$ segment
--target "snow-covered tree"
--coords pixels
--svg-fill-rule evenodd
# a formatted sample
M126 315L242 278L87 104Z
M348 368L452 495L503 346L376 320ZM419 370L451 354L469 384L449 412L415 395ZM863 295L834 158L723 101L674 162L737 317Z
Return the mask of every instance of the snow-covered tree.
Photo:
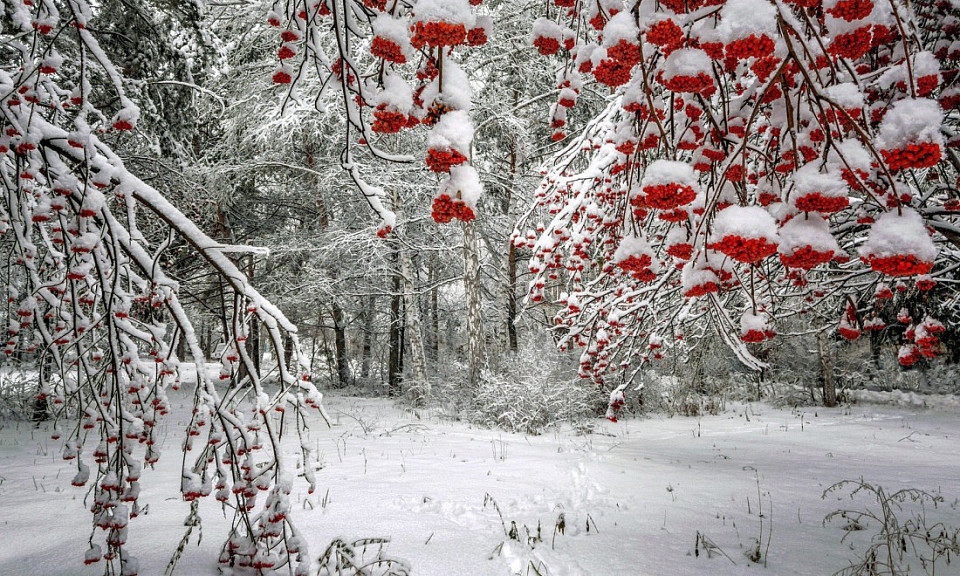
M117 150L132 138L143 115L131 95L139 86L112 59L101 38L109 35L117 14L81 0L63 2L7 0L0 43L5 63L0 70L0 177L4 191L0 209L6 264L3 268L8 324L4 354L32 353L40 357L41 379L36 398L50 402L55 420L53 437L63 443L62 458L77 464L73 485L93 484L91 546L78 560L106 563L105 573L134 575L139 564L127 547L128 523L141 514L140 488L160 454L156 427L169 408L168 389L179 387L186 360L198 379L183 457L181 493L191 504L190 526L198 522L196 500L212 494L236 515L220 559L225 564L261 569L288 564L299 573L306 573L306 548L290 517L289 495L293 479L278 446L282 427L303 431L303 411L320 408L320 395L310 380L307 363L299 349L295 326L256 291L231 257L252 249L215 242L149 184L130 171ZM223 281L225 301L222 339L228 346L219 375L207 373L205 355L174 278L164 266L165 252L179 241ZM244 345L255 321L265 333L275 357L292 359L261 370ZM141 7L151 16L163 12L147 2Z
M562 347L583 346L581 375L596 380L631 378L641 365L708 333L718 333L746 366L758 370L766 365L756 354L786 319L805 317L804 326L815 331L833 325L847 338L883 328L884 302L892 284L913 303L898 334L902 366L943 353L937 309L956 305L955 274L960 258L957 132L959 113L955 3L834 0L551 1L531 32L531 44L563 70L563 89L551 111L556 140L567 144L545 164L536 203L514 232L515 244L533 249L528 303L556 302L555 325ZM588 119L582 130L568 134L562 120L589 87L609 90L606 109ZM523 232L545 216L535 237ZM917 334L924 321L935 327Z

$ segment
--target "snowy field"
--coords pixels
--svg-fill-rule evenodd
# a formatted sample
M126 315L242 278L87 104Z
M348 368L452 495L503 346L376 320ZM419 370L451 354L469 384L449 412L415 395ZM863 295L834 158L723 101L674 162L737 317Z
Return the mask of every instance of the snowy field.
M836 572L858 556L880 525L867 521L855 532L843 518L824 525L824 516L840 507L878 510L875 499L848 496L849 489L822 498L823 491L840 480L861 478L890 492L910 486L942 495L945 501L926 510L926 522L960 528L960 461L957 457L960 423L955 408L935 410L862 404L834 409L777 410L761 404L729 406L723 414L699 418L650 416L613 423L598 420L591 435L563 429L531 437L478 428L400 407L385 399L328 397L324 403L336 426L328 430L317 422L312 433L318 449L318 491L307 497L305 484L298 485L297 523L310 537L310 554L317 558L334 538L390 537L387 554L408 561L415 575L724 575L728 574L825 575ZM59 459L59 447L42 427L6 422L0 434L0 575L75 576L99 574L102 568L81 565L91 520L83 505L85 490L71 487L72 467ZM145 576L160 575L182 534L188 507L178 494L182 417L169 419L159 468L144 473L142 502L149 504L149 514L131 522L129 545ZM216 574L216 557L227 523L212 497L203 502L202 540L192 539L176 573L186 575ZM960 565L953 556L948 566L942 558L935 574L960 574ZM183 415L190 398L183 391L171 397ZM905 521L915 509L908 501L900 514ZM760 561L747 558L760 541ZM507 537L514 524L519 541Z

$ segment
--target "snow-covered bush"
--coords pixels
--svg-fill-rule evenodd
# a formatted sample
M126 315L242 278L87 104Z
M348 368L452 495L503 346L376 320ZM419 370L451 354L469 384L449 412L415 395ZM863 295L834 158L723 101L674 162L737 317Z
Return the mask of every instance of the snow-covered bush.
M645 373L643 386L640 396L643 402L642 409L649 412L660 412L670 415L697 416L707 414L716 414L722 407L729 390L736 387L736 383L743 379L729 372L726 377L705 374L693 375L685 373L679 375L661 374L651 370Z
M36 374L31 374L21 370L10 369L3 367L0 371L0 420L12 419L25 420L34 417L38 386Z
M485 426L500 428L513 432L540 434L548 427L564 422L576 424L586 418L601 415L605 406L601 406L604 397L588 384L578 380L573 370L565 369L558 354L543 350L538 351L524 349L514 359L505 361L500 370L483 369L468 418L472 421Z
M916 323L929 314L950 330L941 312L957 303L949 292L930 292L936 285L951 283L960 254L956 231L960 202L956 154L960 104L957 93L955 4L923 0L915 3L751 0L610 2L570 2L568 11L545 4L539 29L576 29L574 45L545 55L573 85L602 84L610 88L605 109L591 111L559 94L550 114L561 106L572 121L581 112L588 120L562 124L553 139L562 143L543 161L536 202L516 226L515 243L531 246L527 303L545 310L561 347L581 350L581 376L608 387L631 381L650 365L684 355L690 341L717 334L747 369L760 373L773 366L762 356L786 334L777 326L799 319L798 333L838 329L852 340L880 327L875 319L890 310L888 299L873 297L881 285L899 283ZM907 323L886 322L888 339L898 343L881 351L906 368L929 364L950 351L943 334L922 333ZM522 234L526 227L540 231L532 241Z

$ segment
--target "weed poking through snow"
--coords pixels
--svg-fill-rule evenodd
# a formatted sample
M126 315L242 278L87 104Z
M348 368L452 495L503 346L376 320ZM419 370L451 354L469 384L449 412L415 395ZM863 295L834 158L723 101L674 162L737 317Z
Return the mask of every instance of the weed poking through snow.
M916 573L918 568L930 576L946 573L936 569L950 567L960 553L960 529L934 520L927 516L944 501L943 496L908 487L889 494L882 486L872 484L861 480L842 480L824 491L823 498L833 494L846 495L852 500L859 497L867 499L860 508L841 508L827 515L823 525L835 521L843 522L842 528L845 532L841 539L842 544L853 534L866 530L876 531L868 540L866 549L848 566L836 572L833 576L897 576Z

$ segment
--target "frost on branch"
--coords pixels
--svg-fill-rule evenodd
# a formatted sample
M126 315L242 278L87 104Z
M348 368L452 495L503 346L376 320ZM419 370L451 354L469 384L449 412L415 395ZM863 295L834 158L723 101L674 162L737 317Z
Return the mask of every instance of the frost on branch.
M19 39L3 38L18 50L19 67L0 70L0 131L0 161L2 241L11 258L2 275L10 291L5 355L35 354L45 376L37 394L54 408L55 440L63 443L62 458L77 467L71 484L91 487L92 544L88 551L72 551L78 563L106 562L105 573L133 575L139 570L129 527L145 510L141 487L161 455L163 419L170 412L169 390L180 388L185 371L195 371L197 379L184 447L181 494L190 503L215 493L235 516L220 560L227 565L255 570L288 565L302 573L309 565L289 545L296 532L289 501L291 469L279 448L281 426L300 431L306 410L320 409L321 396L313 384L293 326L276 307L262 297L228 256L229 248L216 243L152 187L130 172L117 154L98 136L107 133L120 137L136 128L139 112L127 95L127 82L102 49L92 29L94 11L84 2L70 2L70 10L58 14L50 2L9 3ZM206 357L172 271L165 269L165 252L176 238L225 285L225 342L231 343L222 359ZM266 336L274 358L292 358L261 371L246 343L255 321ZM224 362L220 379L212 378L204 368L209 359ZM114 111L96 109L97 103L116 101ZM110 97L93 99L93 86ZM60 67L58 53L71 62ZM13 93L24 97L12 104Z
M267 19L269 25L279 29L285 47L289 38L332 39L328 43L313 42L307 50L278 52L279 67L273 81L283 85L285 103L298 100L297 89L318 84L322 95L328 85L340 88L347 124L341 164L381 220L378 235L385 238L394 228L396 217L382 201L383 189L367 181L356 155L368 153L380 161L410 163L421 157L427 169L440 175L470 161L473 130L468 114L473 102L469 79L458 64L458 49L486 45L494 23L490 15L477 13L479 2L464 0L418 0L414 2L350 1L305 4L274 2ZM408 131L427 131L427 150L408 154L412 138L404 136ZM455 219L472 220L477 206L473 202L468 213ZM443 191L438 191L434 203L448 204ZM456 218L443 216L436 221L444 223ZM350 48L358 44L365 47L360 53Z
M883 276L913 277L896 296L907 300L922 291L922 310L936 310L941 281L960 259L960 236L957 232L960 103L954 46L960 39L949 4L801 0L644 1L637 3L611 1L578 3L542 14L533 34L538 49L565 28L581 31L572 47L545 51L558 72L560 90L548 113L555 139L571 142L545 161L535 203L516 229L544 219L540 240L517 235L532 250L528 304L559 304L554 320L561 344L585 347L580 374L611 388L657 357L643 352L653 340L682 355L694 337L678 342L671 335L681 325L701 327L706 319L743 365L759 370L763 365L753 354L775 336L759 328L757 317L772 324L784 317L822 331L848 296L864 311L862 326L881 326ZM593 82L602 86L604 105L590 110L579 95ZM917 348L912 333L885 331ZM601 329L610 340L601 346Z

